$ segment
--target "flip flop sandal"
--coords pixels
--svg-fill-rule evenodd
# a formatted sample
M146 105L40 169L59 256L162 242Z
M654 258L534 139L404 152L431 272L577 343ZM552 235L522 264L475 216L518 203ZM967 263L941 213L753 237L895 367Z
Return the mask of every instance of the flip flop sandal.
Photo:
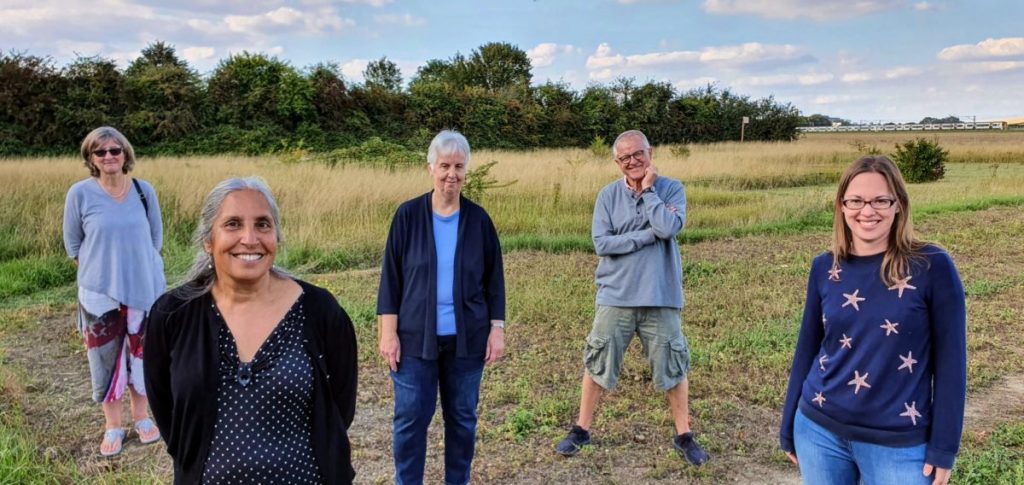
M104 434L104 442L108 442L116 444L116 448L112 451L108 453L104 453L101 446L100 454L104 457L113 457L119 455L123 449L123 441L125 433L123 428L112 428L106 430Z
M144 445L154 443L160 440L161 436L154 423L151 418L146 418L135 423L134 428L139 437L140 443ZM150 433L155 430L157 431L155 437L148 440L143 439L143 435Z

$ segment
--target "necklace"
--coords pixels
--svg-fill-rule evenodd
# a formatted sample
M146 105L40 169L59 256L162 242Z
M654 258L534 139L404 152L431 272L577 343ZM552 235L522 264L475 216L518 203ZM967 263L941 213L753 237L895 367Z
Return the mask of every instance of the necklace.
M128 189L128 184L127 179L125 176L122 180L121 188L117 192L116 194L109 189L101 183L101 187L113 198L120 201L124 198L127 193Z

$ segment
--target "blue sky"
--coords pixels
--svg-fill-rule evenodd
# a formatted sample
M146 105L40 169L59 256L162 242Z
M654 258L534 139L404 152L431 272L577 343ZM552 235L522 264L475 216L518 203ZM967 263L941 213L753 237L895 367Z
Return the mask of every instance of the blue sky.
M366 62L386 56L398 63L406 80L428 59L446 59L492 41L509 42L530 53L535 83L560 80L580 89L591 83L608 83L619 77L670 82L681 91L711 83L753 97L775 96L777 100L794 103L805 114L822 113L858 121L916 121L925 116L955 115L980 121L1024 116L1024 0L591 0L419 1L385 0L103 0L91 2L68 0L0 0L0 50L51 56L60 66L78 55L103 55L126 65L144 46L157 39L170 43L202 74L211 71L220 59L244 50L270 53L300 68L325 60L340 64L348 82L359 82Z

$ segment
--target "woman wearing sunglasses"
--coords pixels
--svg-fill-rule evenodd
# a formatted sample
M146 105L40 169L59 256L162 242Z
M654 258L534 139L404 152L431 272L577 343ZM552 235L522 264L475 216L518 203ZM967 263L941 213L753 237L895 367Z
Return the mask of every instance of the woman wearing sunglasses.
M126 137L112 127L100 127L89 133L81 143L81 155L91 176L73 185L66 195L63 224L63 239L67 253L77 266L78 304L78 327L85 340L92 382L92 397L103 409L105 430L100 448L101 456L114 456L121 452L125 434L121 421L122 398L127 390L131 400L131 411L135 430L141 443L148 444L160 440L160 434L149 417L143 374L142 338L144 333L143 317L165 288L163 263L159 253L162 245L162 222L156 194L150 183L127 176L135 164L134 152Z
M782 448L800 469L805 484L947 484L960 445L966 390L966 315L964 290L953 261L942 248L915 238L907 189L898 168L886 156L868 156L855 161L842 175L834 204L834 225L831 250L813 259L807 290L806 304L790 376L780 435Z
M206 198L194 238L196 257L183 285L162 296L151 309L145 346L148 365L145 371L153 413L174 463L175 483L351 483L353 476L347 430L354 417L357 380L357 350L353 324L330 292L294 278L273 265L281 237L278 207L267 186L258 178L234 179L219 183Z

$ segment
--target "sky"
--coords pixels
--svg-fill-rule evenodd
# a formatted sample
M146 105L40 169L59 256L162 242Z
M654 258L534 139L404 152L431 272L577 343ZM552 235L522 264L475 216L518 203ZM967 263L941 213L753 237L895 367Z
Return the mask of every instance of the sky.
M671 83L679 92L712 84L752 98L772 97L795 106L805 115L820 113L857 122L911 122L927 116L986 121L1024 116L1024 0L459 0L455 1L361 0L0 0L0 51L49 56L61 67L79 55L109 57L124 67L148 45L158 39L170 44L200 73L209 74L221 60L244 51L270 53L300 69L324 61L338 64L348 82L360 82L367 62L386 56L400 67L406 81L429 59L447 59L490 42L508 42L527 52L533 64L533 83L564 82L579 90L592 83L606 84L622 77Z

